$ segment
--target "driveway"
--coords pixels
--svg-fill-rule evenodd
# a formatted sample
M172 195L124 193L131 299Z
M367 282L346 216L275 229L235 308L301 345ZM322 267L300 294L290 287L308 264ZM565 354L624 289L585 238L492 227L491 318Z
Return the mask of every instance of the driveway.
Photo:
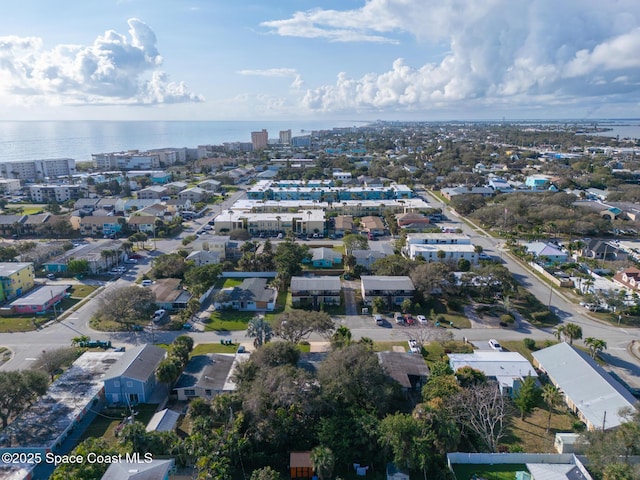
M345 303L345 312L347 316L353 316L358 315L358 306L356 300L355 292L358 287L359 289L359 282L347 280L343 280L343 287Z

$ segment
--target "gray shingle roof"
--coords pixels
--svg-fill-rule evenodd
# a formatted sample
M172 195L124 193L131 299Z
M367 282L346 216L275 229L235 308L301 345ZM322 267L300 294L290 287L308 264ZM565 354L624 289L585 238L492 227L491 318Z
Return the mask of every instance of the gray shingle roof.
M142 381L146 381L155 371L158 365L165 356L166 352L161 348L146 344L128 349L125 353L113 367L109 372L105 380L120 377L124 377Z

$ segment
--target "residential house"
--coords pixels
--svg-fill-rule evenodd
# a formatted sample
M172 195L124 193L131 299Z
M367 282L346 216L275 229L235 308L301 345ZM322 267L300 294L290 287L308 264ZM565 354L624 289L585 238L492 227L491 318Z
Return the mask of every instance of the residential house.
M136 214L131 216L127 219L127 224L132 232L143 232L149 234L153 234L156 227L155 226L156 217L147 215L140 215Z
M224 392L227 379L232 370L235 356L232 354L204 354L193 356L189 361L182 374L174 386L173 390L177 395L178 400L182 401L194 398L202 398L209 401L215 396Z
M475 351L474 353L466 354L448 354L449 364L453 371L455 372L464 367L470 367L476 370L483 372L488 379L497 382L500 390L503 395L513 395L527 376L529 376L537 378L537 374L531 363L518 352L492 351Z
M27 217L22 224L22 234L27 235L38 235L42 226L49 222L52 217L52 215L48 213L40 214L27 215Z
M157 367L166 355L166 351L153 345L145 344L139 346L129 347L122 357L112 366L104 380L104 390L106 399L109 404L126 404L149 403L152 394L157 384L155 373Z
M164 186L167 188L169 196L170 195L176 195L183 190L184 190L188 187L189 183L182 181L175 181L168 184Z
M172 175L170 172L166 172L162 171L163 172L155 172L151 173L149 177L152 183L158 185L163 185L168 183L171 181Z
M203 189L209 192L218 192L220 191L222 186L221 182L213 179L207 179L197 184L198 187Z
M74 209L79 211L83 214L87 215L91 215L96 208L98 203L99 199L95 198L82 198L77 200L74 204Z
M338 235L344 235L353 232L354 228L353 216L349 215L340 215L334 218L335 232Z
M583 248L580 253L581 256L594 259L611 261L624 260L627 258L627 254L622 250L616 246L603 240L595 239L591 239Z
M373 264L378 260L387 256L384 252L372 250L353 250L352 254L355 259L356 265L364 268L370 270Z
M463 186L457 186L459 187L446 188L442 188L440 192L442 196L449 200L458 195L477 195L481 196L485 198L489 198L493 197L497 193L494 189L489 187Z
M153 205L159 204L162 200L153 198L151 199L127 198L125 199L117 199L114 203L114 213L118 215L128 215L132 213L135 213Z
M563 251L557 246L553 244L545 242L532 242L524 244L524 247L538 259L547 259L547 263L565 263L568 261L569 255Z
M429 217L417 212L407 212L405 213L401 213L396 215L397 224L400 228L419 229L432 227L431 226Z
M214 299L214 308L219 309L230 308L235 310L244 311L272 311L275 309L278 291L275 288L267 286L267 279L263 278L247 278L238 286L221 290L222 295L216 294L217 299Z
M319 308L320 304L335 305L340 305L341 301L340 293L342 288L339 276L329 276L305 277L295 276L291 278L290 290L292 295L292 302L294 306L305 307Z
M191 188L185 189L179 192L177 195L179 199L187 199L194 203L205 201L209 195L208 191L198 187L193 187Z
M415 287L409 276L361 276L361 288L363 301L365 305L371 305L374 298L379 297L384 299L389 307L396 305L400 305L406 300L412 300L415 293Z
M32 263L25 263L3 262L0 265L0 302L9 301L21 296L32 289L35 284L35 275Z
M181 287L181 279L169 278L159 279L150 287L155 295L155 299L156 306L160 309L164 309L168 311L174 311L184 309L192 297L191 293Z
M201 250L213 252L218 254L220 261L226 260L227 254L227 249L229 245L230 239L228 236L222 236L209 234L205 236L202 236L191 244L194 250Z
M534 366L546 374L551 382L563 392L565 401L568 406L587 426L588 430L606 430L614 428L625 422L625 418L620 415L620 409L624 407L633 409L637 401L633 395L590 357L584 352L566 343L562 342L532 353L534 360Z
M165 186L157 185L153 185L136 192L136 197L139 199L156 199L160 200L161 198L169 195L169 189Z
M313 267L318 268L331 268L335 266L339 266L342 262L342 255L334 250L330 248L324 247L320 247L311 249L312 258L310 261Z
M360 224L360 228L365 231L375 236L380 236L384 235L385 231L385 226L382 218L375 216L366 216L361 218Z
M130 462L126 461L111 463L105 473L99 480L169 480L171 472L175 470L174 459L154 459L147 461L143 455L141 457L142 461L138 462Z
M88 236L92 237L99 236L110 236L117 235L122 229L122 225L119 220L121 219L126 224L124 217L110 216L87 216L82 218L74 217L69 218L74 229L77 224L77 228L82 236Z
M198 250L190 253L185 259L184 261L193 262L195 266L199 267L200 266L212 264L219 264L221 259L220 256L220 252L214 251L202 250Z
M531 175L525 178L525 185L532 190L545 190L549 188L551 180L551 176L546 175L535 174L537 175Z
M633 291L640 291L640 270L636 268L628 268L616 273L613 277L613 282Z
M0 235L4 236L21 235L23 232L22 226L28 215L0 215Z
M165 205L173 208L176 212L189 211L193 210L193 203L188 199L170 199L164 201Z
M71 288L71 285L45 285L33 290L10 303L10 306L15 313L31 315L38 314L43 314L51 310L55 311L55 306L61 302L66 297L68 288Z
M126 253L122 245L122 241L116 240L104 240L100 239L87 244L81 245L65 252L57 257L43 264L43 266L48 273L66 272L70 261L73 260L87 260L89 267L89 271L94 274L103 272L108 270L113 266L117 265L126 259ZM110 251L115 254L107 256L102 253L104 251Z
M389 351L377 352L378 359L380 364L386 373L397 382L399 383L404 393L414 392L415 393L421 392L422 388L427 382L430 372L428 367L423 357L412 353Z

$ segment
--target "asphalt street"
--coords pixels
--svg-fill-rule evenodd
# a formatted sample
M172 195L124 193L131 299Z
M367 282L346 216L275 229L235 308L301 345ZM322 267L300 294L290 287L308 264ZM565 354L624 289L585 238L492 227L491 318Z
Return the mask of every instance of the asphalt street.
M605 340L609 348L601 355L612 367L613 372L633 388L640 388L640 366L637 359L628 351L631 340L640 339L640 328L622 328L603 323L588 316L582 307L571 302L557 288L553 289L499 247L501 242L459 220L460 228L471 237L473 243L481 245L486 253L496 258L500 258L521 284L531 291L541 302L550 306L563 322L574 322L582 327L584 337L593 337ZM144 343L169 343L177 336L186 332L153 331L108 333L92 330L88 323L97 308L104 291L129 284L150 267L150 258L141 261L119 279L108 283L88 302L71 314L37 331L0 334L0 344L13 350L13 358L0 368L11 370L29 368L41 351L70 345L73 337L86 334L95 340L111 340L114 346L129 346ZM405 340L417 334L417 329L427 327L394 325L392 319L386 326L377 326L371 316L362 316L350 309L350 315L335 318L337 324L348 326L351 330L354 338L368 337L377 341L390 341ZM513 329L489 328L484 325L469 329L452 329L455 339L465 338L483 348L487 348L486 343L491 337L501 341L518 340L528 337L538 340L553 339L552 331L535 328L523 321L518 327ZM192 233L210 220L212 213L196 220L178 239L157 239L155 255L174 251L180 248L182 237ZM218 343L220 339L248 340L242 332L223 333L195 331L187 333L198 343ZM227 208L242 195L241 191L230 195L219 207L214 207L213 216ZM442 209L450 219L455 220L455 215L435 197L429 201ZM313 335L310 340L326 340Z

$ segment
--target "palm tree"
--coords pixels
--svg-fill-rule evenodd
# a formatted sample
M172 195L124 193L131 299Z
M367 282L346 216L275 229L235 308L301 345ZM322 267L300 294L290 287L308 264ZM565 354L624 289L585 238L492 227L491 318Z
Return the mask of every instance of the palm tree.
M542 389L541 396L543 400L547 406L548 410L548 421L546 431L546 433L549 433L550 429L552 411L554 407L560 404L562 400L562 394L560 390L552 384L549 383L544 385Z
M261 316L255 316L249 321L246 335L249 337L254 338L254 346L258 347L270 341L273 335L273 331L271 325Z
M335 458L333 452L328 447L319 446L312 448L310 459L315 472L318 476L320 480L328 480L331 476L333 472L335 462Z
M558 342L562 341L562 338L565 333L565 326L563 325L558 325L553 331L554 336L555 336L558 341Z
M582 339L582 330L580 326L576 324L572 323L567 323L564 328L564 332L567 337L569 337L569 342L571 346L574 339Z
M590 351L591 357L595 359L603 350L607 349L607 345L606 341L592 337L587 337L583 342L588 346Z

